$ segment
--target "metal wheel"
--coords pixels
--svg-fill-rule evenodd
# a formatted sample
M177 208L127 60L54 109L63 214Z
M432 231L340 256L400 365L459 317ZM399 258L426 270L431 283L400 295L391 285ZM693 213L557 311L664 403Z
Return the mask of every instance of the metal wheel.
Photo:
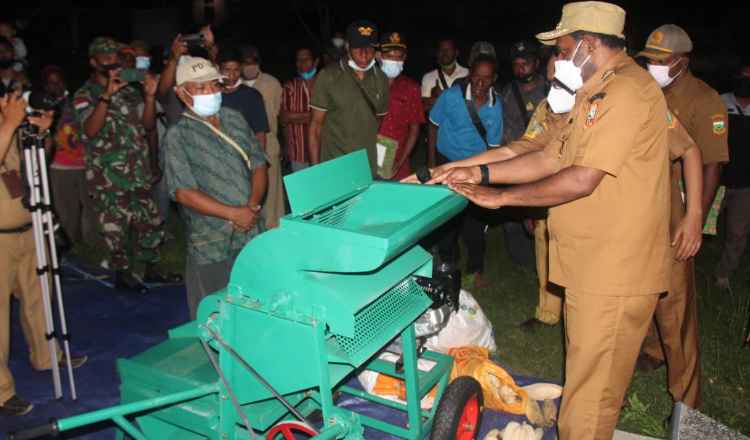
M315 436L317 434L306 424L299 421L287 421L285 422L281 422L275 425L269 432L266 437L266 440L281 440L282 438L285 440L295 440L299 438L294 436L296 435L300 438L310 438ZM282 433L282 437L278 435Z
M462 376L457 378L447 387L438 404L431 432L431 440L474 440L479 433L483 403L483 395L481 386L474 378L467 376Z

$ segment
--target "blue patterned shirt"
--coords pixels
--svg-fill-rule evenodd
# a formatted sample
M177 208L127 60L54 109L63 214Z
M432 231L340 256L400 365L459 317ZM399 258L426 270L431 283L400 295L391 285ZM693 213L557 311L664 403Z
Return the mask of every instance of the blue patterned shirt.
M182 116L168 129L163 138L161 152L163 156L166 181L170 196L175 199L175 190L199 190L218 201L231 206L240 206L248 203L252 192L252 176L243 158L236 149L204 123ZM241 249L254 237L264 230L262 218L250 232L237 233L226 219L198 213L180 204L180 210L187 229L188 254L199 264L209 264L225 260L236 250ZM237 143L248 154L253 172L266 163L267 159L252 131L241 114L228 108L221 108L218 115L222 132Z

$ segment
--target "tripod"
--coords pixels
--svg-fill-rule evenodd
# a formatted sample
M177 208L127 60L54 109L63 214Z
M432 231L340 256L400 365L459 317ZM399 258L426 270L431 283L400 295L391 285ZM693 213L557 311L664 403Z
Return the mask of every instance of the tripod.
M60 399L62 395L60 373L57 358L56 334L52 310L50 289L53 283L56 296L64 351L67 367L72 399L77 400L69 346L69 335L67 331L56 245L54 234L55 232L52 214L51 201L47 173L44 143L47 133L39 134L35 126L25 123L20 130L18 138L22 140L25 174L29 190L29 204L28 208L31 212L37 263L37 273L39 277L45 317L46 332L50 353L55 394L55 399ZM47 245L45 245L45 233L47 237ZM49 280L52 275L52 284Z

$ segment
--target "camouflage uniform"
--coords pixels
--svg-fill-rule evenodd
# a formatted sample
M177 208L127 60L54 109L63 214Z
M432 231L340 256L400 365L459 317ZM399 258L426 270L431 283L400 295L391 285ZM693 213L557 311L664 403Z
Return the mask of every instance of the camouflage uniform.
M112 96L105 123L97 137L91 139L84 134L83 140L86 145L87 177L90 192L95 202L94 209L104 241L108 261L111 267L118 270L130 269L130 241L131 227L134 231L139 259L145 262L157 262L160 258L159 248L164 239L163 221L149 181L151 174L149 150L141 118L144 108L144 99L133 86L127 86ZM76 119L81 126L93 112L105 87L92 80L75 92L74 99Z

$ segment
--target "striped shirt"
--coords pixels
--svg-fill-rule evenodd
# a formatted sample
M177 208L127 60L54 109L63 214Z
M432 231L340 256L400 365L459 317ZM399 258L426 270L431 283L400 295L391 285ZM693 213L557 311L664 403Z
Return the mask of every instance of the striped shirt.
M300 162L309 162L308 151L308 143L309 123L294 123L283 125L285 143L284 150L291 161ZM301 77L296 77L285 82L283 86L280 111L303 112L310 112L309 102L312 92L312 88L308 89Z

